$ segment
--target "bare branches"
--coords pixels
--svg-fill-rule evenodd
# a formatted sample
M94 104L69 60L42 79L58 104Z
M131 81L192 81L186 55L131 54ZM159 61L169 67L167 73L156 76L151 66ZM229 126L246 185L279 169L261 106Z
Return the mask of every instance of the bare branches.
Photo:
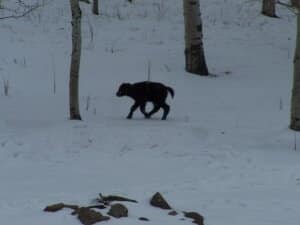
M16 4L18 9L14 9L5 7L2 5L0 6L0 10L8 13L8 15L2 16L0 16L0 20L9 19L18 19L26 16L44 5L44 1L44 0L42 1L43 3L29 4L22 0L16 0ZM79 0L80 2L84 2L90 4L90 0ZM1 0L0 1L1 3Z
M277 3L284 6L289 8L293 8L294 7L290 4L283 2L282 2L278 0L276 3Z
M90 1L88 0L80 0L78 1L84 2L88 4L90 4Z
M3 7L0 9L3 10L10 12L11 14L6 16L0 17L0 20L7 19L18 19L22 17L24 17L29 14L36 10L42 6L42 4L38 4L38 3L33 5L29 5L25 3L21 0L16 1L18 2L19 6L23 8L23 11L21 12L17 12L19 11Z
M108 205L111 203L109 202L116 201L124 201L137 203L137 201L133 199L130 199L125 197L113 195L103 196L100 192L99 197L98 199L97 197L97 201L100 203L103 203L104 205Z
M297 15L298 13L299 15L299 11L300 7L299 9L295 4L294 5L292 1L291 4L284 2L282 2L278 0L277 3L277 4L281 5L285 7L293 13Z

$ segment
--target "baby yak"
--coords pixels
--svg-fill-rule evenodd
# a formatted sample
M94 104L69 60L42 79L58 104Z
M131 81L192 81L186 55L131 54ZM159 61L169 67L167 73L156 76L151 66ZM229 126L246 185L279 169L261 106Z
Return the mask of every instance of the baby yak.
M174 90L170 87L164 85L164 84L156 82L144 81L145 82L140 82L132 84L126 83L121 84L116 94L119 97L126 96L130 97L135 101L131 108L127 118L131 119L134 112L140 106L140 111L144 114L145 118L150 118L154 113L158 112L160 108L163 108L163 113L162 120L166 120L168 114L170 110L170 106L165 102L169 91L173 99L174 95ZM145 110L147 102L152 102L154 107L148 114Z

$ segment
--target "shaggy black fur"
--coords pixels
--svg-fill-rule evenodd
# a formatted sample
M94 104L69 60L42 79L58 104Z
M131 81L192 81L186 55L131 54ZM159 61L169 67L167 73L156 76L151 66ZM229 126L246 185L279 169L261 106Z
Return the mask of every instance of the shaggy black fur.
M150 118L154 113L158 112L160 108L163 108L164 114L163 112L162 120L166 120L168 114L170 110L170 106L165 102L169 91L173 99L174 95L174 90L170 87L164 85L164 84L156 82L144 81L145 82L140 82L132 84L126 83L121 84L116 94L118 97L127 96L131 97L135 101L131 108L127 118L131 119L134 111L139 107L142 113L144 114L145 118ZM146 102L152 102L154 107L148 114L145 110Z

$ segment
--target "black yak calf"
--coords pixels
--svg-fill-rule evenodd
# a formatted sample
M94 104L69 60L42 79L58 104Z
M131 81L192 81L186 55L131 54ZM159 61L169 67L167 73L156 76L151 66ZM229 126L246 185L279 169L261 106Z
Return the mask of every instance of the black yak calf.
M135 101L131 108L127 118L131 119L133 114L135 110L139 107L141 112L144 114L145 118L150 118L154 113L158 112L160 108L163 108L163 113L162 120L166 120L168 114L170 110L170 106L165 102L169 91L173 99L174 95L174 90L170 87L166 86L161 83L156 82L144 81L145 82L140 82L132 84L126 83L121 84L116 95L119 97L126 96L130 97ZM147 101L148 102L152 102L154 107L148 114L145 110Z

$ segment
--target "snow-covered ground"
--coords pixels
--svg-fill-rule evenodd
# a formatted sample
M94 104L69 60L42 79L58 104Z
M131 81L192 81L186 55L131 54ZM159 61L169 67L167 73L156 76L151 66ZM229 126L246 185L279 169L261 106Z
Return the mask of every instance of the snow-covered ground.
M42 209L49 204L60 202L88 205L99 193L123 195L139 200L139 205L130 204L129 218L105 222L113 225L126 224L132 225L146 223L136 220L141 216L149 217L149 224L182 225L191 223L167 215L164 211L151 208L148 203L149 198L157 191L161 192L176 210L196 211L204 215L206 225L299 225L300 217L300 136L288 129L292 71L292 63L295 34L295 18L288 10L278 7L279 20L260 16L260 1L234 0L201 0L201 8L204 27L204 43L209 71L217 76L201 77L188 74L184 71L184 54L182 0L137 0L130 4L123 0L100 0L101 16L92 16L89 6L83 5L83 48L80 87L82 122L68 121L68 84L70 53L70 15L68 1L53 0L29 16L18 20L0 20L1 41L0 46L0 103L0 223L8 225L30 224L34 225L61 224L68 225L79 224L75 217L70 215L68 210L53 214L44 213ZM151 61L151 79L163 82L175 88L175 99L167 98L172 108L167 121L160 121L161 111L150 120L144 120L139 111L131 121L125 119L132 101L126 98L116 98L115 93L120 83L141 81L147 78L147 61ZM4 96L4 81L9 81L9 96ZM56 81L56 94L52 89Z

